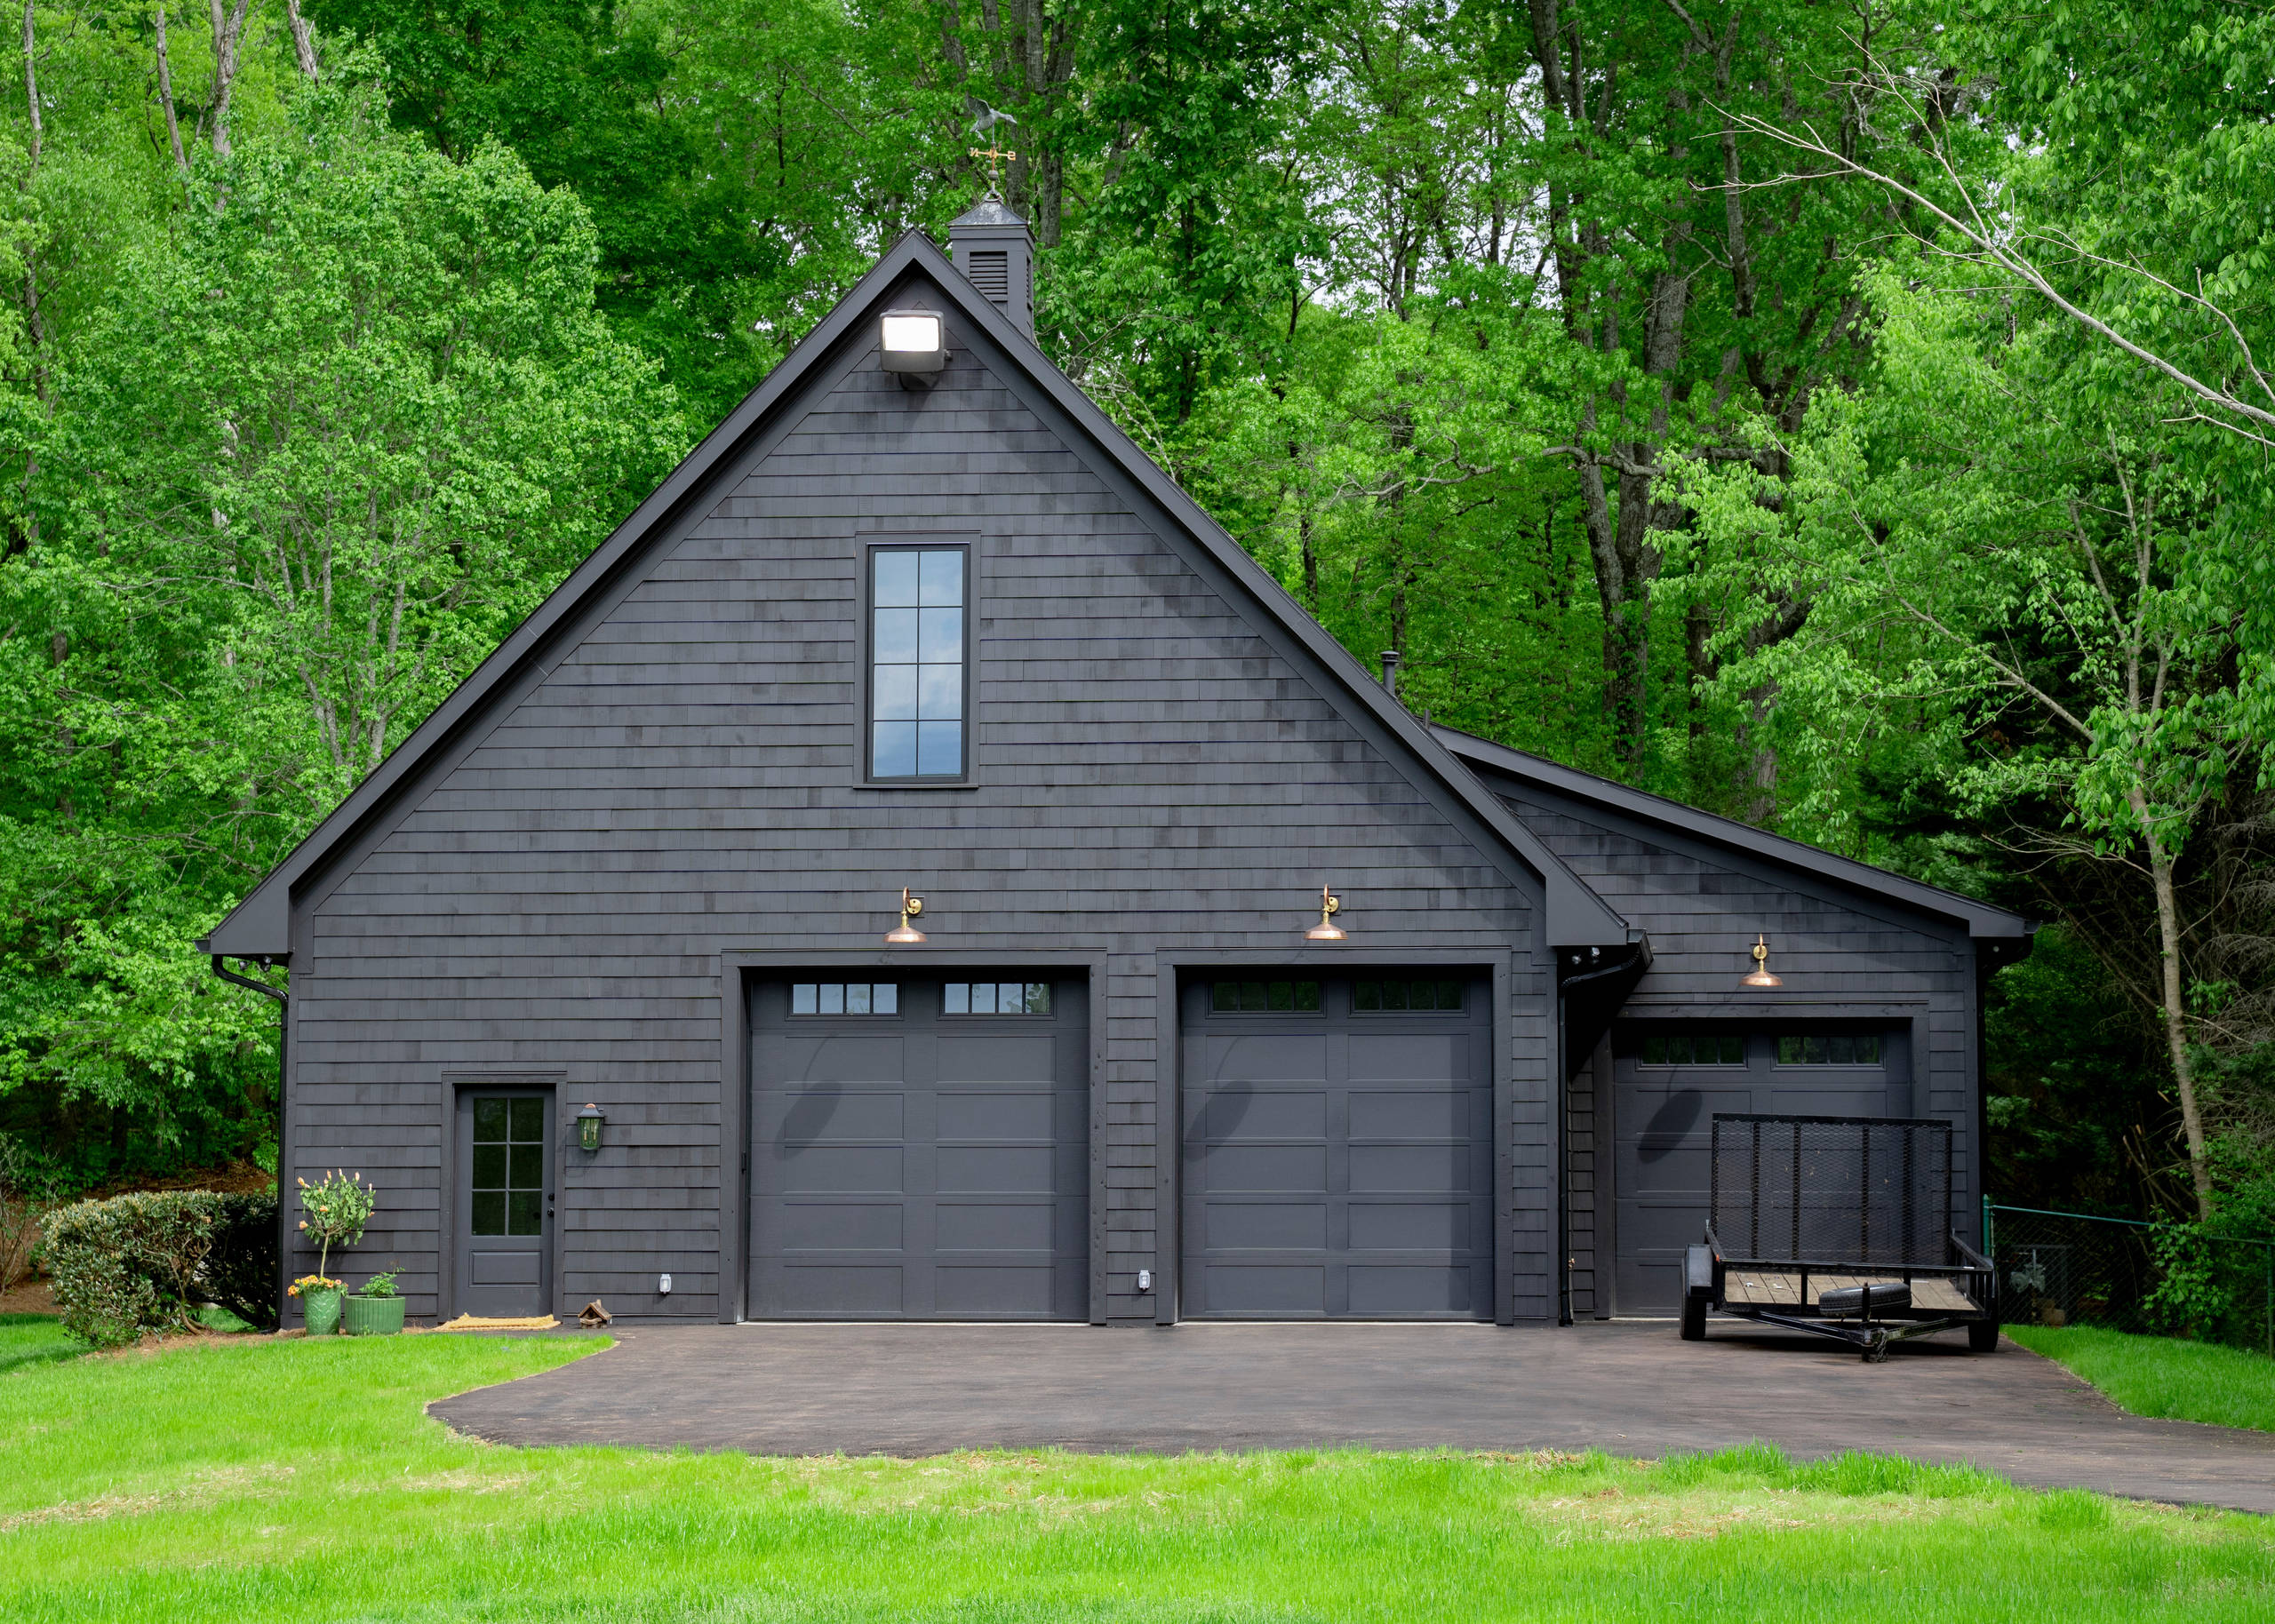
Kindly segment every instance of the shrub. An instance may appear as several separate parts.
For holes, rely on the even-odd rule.
[[[275,1324],[275,1198],[273,1193],[227,1196],[205,1190],[139,1192],[100,1201],[80,1202],[49,1217],[44,1248],[66,1328],[98,1346],[121,1346],[148,1332],[197,1328],[197,1304],[216,1300],[254,1324]]]
[[[220,1195],[215,1241],[206,1264],[203,1284],[207,1299],[222,1305],[255,1327],[273,1330],[278,1323],[279,1254],[278,1195],[274,1189]]]

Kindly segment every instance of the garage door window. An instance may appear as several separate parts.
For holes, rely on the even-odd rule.
[[[1704,1031],[1649,1032],[1641,1039],[1640,1060],[1646,1065],[1743,1065],[1745,1062],[1743,1033]]]
[[[1217,1013],[1277,1013],[1315,1012],[1320,1009],[1320,983],[1315,981],[1219,981],[1213,984],[1211,1007]]]
[[[949,983],[945,985],[944,1011],[949,1015],[1049,1015],[1051,1012],[1051,990],[1049,983]]]
[[[794,1015],[892,1015],[898,1014],[898,983],[827,983],[793,984],[791,1011]]]
[[[1354,1009],[1362,1012],[1459,1011],[1463,1006],[1463,984],[1457,981],[1358,981],[1353,987]]]
[[[1876,1065],[1881,1063],[1881,1042],[1878,1033],[1781,1034],[1777,1041],[1777,1063],[1784,1065]]]

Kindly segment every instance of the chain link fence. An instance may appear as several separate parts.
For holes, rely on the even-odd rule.
[[[2275,1241],[2204,1235],[2195,1228],[1984,1203],[1986,1249],[1997,1267],[2001,1323],[2050,1325],[2089,1325],[2130,1333],[2184,1337],[2275,1354]]]

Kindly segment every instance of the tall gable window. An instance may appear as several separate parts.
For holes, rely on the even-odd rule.
[[[967,548],[877,547],[871,552],[869,776],[875,780],[960,779],[966,776]]]

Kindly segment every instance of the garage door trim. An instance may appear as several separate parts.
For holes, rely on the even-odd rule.
[[[1010,966],[1086,976],[1090,1004],[1089,1117],[1089,1318],[1092,1325],[1105,1324],[1106,1300],[1106,1248],[1105,952],[1030,951],[1009,945],[984,952],[936,951],[922,948],[851,952],[722,952],[719,982],[721,1048],[721,1115],[717,1216],[721,1262],[720,1322],[746,1321],[749,1305],[749,1123],[754,1080],[751,1070],[750,1005],[754,982],[800,969],[847,973],[861,970],[891,971],[900,975],[945,976],[958,969],[981,970]]]
[[[1514,1238],[1513,1091],[1512,1048],[1514,955],[1507,951],[1383,950],[1356,947],[1231,954],[1162,952],[1156,958],[1156,1133],[1155,1319],[1162,1326],[1178,1323],[1181,1257],[1183,1049],[1179,1010],[1186,983],[1250,969],[1302,970],[1325,975],[1350,975],[1361,969],[1462,969],[1490,977],[1489,1041],[1493,1106],[1494,1323],[1514,1325]],[[1564,1158],[1561,1126],[1549,1110],[1550,1167],[1561,1166]],[[1553,969],[1539,972],[1545,986]]]

